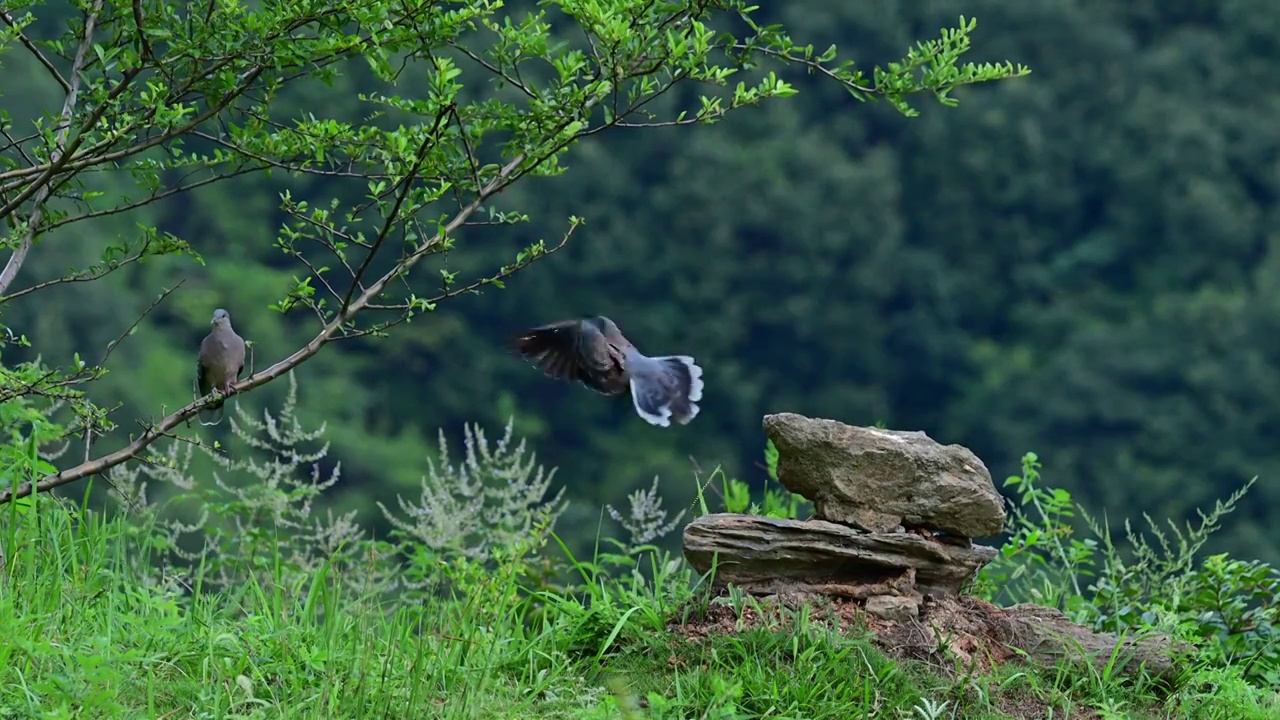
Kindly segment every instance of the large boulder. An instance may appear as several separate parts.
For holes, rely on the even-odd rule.
[[[1006,516],[1003,498],[996,490],[988,470],[978,457],[961,445],[941,445],[920,431],[896,431],[847,425],[833,420],[808,418],[791,412],[764,416],[763,428],[778,450],[778,478],[788,489],[813,501],[818,518],[874,532],[888,532],[899,526],[936,530],[967,538],[992,536],[1001,533]]]
[[[865,534],[844,525],[818,520],[790,520],[733,514],[712,514],[695,519],[683,530],[684,557],[701,574],[716,565],[716,582],[731,583],[753,594],[814,593],[856,599],[885,595],[951,595],[957,594],[962,584],[995,556],[995,549],[907,533]]]

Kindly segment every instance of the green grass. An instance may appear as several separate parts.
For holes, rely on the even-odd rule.
[[[360,595],[328,564],[300,574],[290,570],[283,553],[224,559],[266,569],[215,592],[199,583],[178,592],[159,583],[147,550],[155,537],[125,520],[42,501],[24,514],[8,507],[0,536],[8,558],[0,588],[0,716],[19,718],[934,718],[1092,717],[1261,719],[1280,717],[1275,693],[1254,689],[1228,670],[1193,671],[1182,689],[1162,696],[1150,683],[1125,681],[1070,667],[1034,669],[1012,663],[983,676],[888,658],[857,628],[834,633],[801,609],[772,629],[751,629],[689,641],[668,625],[696,619],[712,600],[678,560],[649,552],[631,569],[617,557],[601,566],[574,563],[580,582],[572,591],[524,587],[534,542],[486,564],[456,560],[438,565],[452,590],[398,597],[384,593]]]
[[[650,545],[681,526],[684,513],[668,519],[657,485],[629,497],[629,509],[605,508],[630,539],[577,559],[552,531],[564,506],[543,469],[510,431],[491,443],[477,426],[466,428],[463,456],[451,459],[442,440],[440,459],[422,479],[422,497],[381,509],[394,530],[376,540],[352,518],[321,511],[323,495],[337,480],[312,468],[327,450],[292,414],[292,393],[279,417],[260,422],[240,413],[233,432],[258,454],[204,450],[222,470],[211,478],[193,475],[190,444],[163,445],[145,462],[111,469],[106,512],[46,496],[0,508],[0,718],[693,718],[972,719],[1039,718],[1173,718],[1243,720],[1280,718],[1280,700],[1272,688],[1280,668],[1274,591],[1280,591],[1280,575],[1268,567],[1212,557],[1198,564],[1192,558],[1239,494],[1207,515],[1203,526],[1158,551],[1130,534],[1133,560],[1125,560],[1109,542],[1072,537],[1070,495],[1038,484],[1038,465],[1030,454],[1017,487],[1013,536],[973,586],[977,593],[1064,607],[1080,621],[1125,632],[1158,629],[1201,644],[1174,688],[1082,665],[967,665],[943,646],[891,657],[853,614],[832,628],[827,607],[770,608],[734,589],[716,593],[681,560]],[[747,488],[721,477],[725,510],[796,514],[795,499],[779,491],[756,507]],[[710,511],[703,489],[715,483],[699,485],[698,513]]]

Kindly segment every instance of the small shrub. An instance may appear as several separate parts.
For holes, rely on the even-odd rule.
[[[803,496],[791,492],[779,482],[777,473],[778,459],[778,452],[771,440],[767,440],[764,453],[766,476],[761,502],[757,503],[752,500],[749,484],[737,479],[724,478],[722,487],[724,512],[745,514],[784,519],[798,519],[812,514],[812,504]],[[778,487],[770,487],[771,482]]]
[[[667,511],[663,506],[663,500],[658,491],[658,477],[655,476],[652,484],[648,490],[638,490],[628,495],[630,510],[627,515],[623,515],[611,505],[606,504],[606,510],[612,519],[620,524],[628,534],[631,547],[648,545],[657,541],[671,532],[682,520],[687,511],[682,510],[671,520],[667,521]]]
[[[440,434],[438,463],[428,463],[416,503],[398,497],[402,517],[377,504],[394,528],[388,540],[376,540],[359,521],[355,511],[339,512],[323,507],[321,497],[339,482],[342,468],[337,463],[323,470],[329,447],[323,440],[325,425],[308,430],[296,414],[297,382],[290,374],[288,392],[278,412],[264,411],[260,419],[237,408],[231,424],[232,435],[245,447],[234,452],[190,442],[156,443],[146,463],[114,467],[107,475],[112,495],[130,518],[134,534],[153,549],[161,564],[145,573],[161,584],[190,590],[198,580],[210,589],[234,588],[252,582],[297,585],[323,575],[328,585],[344,587],[360,597],[418,596],[446,589],[479,591],[485,574],[499,567],[518,567],[527,578],[554,572],[536,552],[549,538],[552,526],[565,507],[562,490],[545,500],[554,472],[539,466],[523,441],[513,442],[511,422],[498,442],[491,443],[480,426],[464,426],[465,454],[459,464],[452,463],[444,436]],[[198,453],[212,460],[215,468],[209,478],[198,477],[193,461]],[[152,485],[164,486],[166,493],[155,493]]]
[[[132,519],[135,531],[146,538],[163,562],[159,568],[166,582],[178,581],[189,589],[197,579],[215,589],[237,587],[251,581],[297,583],[315,576],[322,567],[329,582],[343,585],[363,595],[392,592],[398,585],[389,545],[374,542],[356,521],[355,512],[318,511],[321,495],[338,483],[342,468],[336,464],[327,473],[320,470],[330,446],[320,442],[326,427],[306,430],[296,413],[297,383],[291,372],[286,396],[277,414],[265,410],[259,420],[236,405],[231,432],[248,450],[232,452],[199,443],[173,441],[154,445],[147,463],[114,466],[107,474],[111,494]],[[197,477],[191,463],[197,452],[213,461],[214,471],[207,477]],[[150,492],[152,482],[174,491],[164,501],[154,501]]]
[[[995,560],[980,572],[973,591],[990,599],[1008,602],[1030,602],[1059,608],[1075,621],[1109,633],[1161,630],[1198,646],[1197,662],[1214,668],[1236,667],[1248,681],[1270,688],[1280,684],[1280,572],[1265,563],[1238,561],[1222,554],[1199,558],[1203,546],[1244,496],[1256,478],[1206,513],[1198,511],[1200,522],[1181,527],[1169,520],[1166,529],[1144,514],[1154,544],[1125,521],[1125,549],[1116,547],[1109,525],[1095,520],[1064,490],[1040,485],[1040,463],[1033,452],[1023,457],[1022,475],[1008,478],[1004,486],[1014,488],[1018,499],[1010,514],[1011,535]],[[1078,537],[1074,520],[1078,514],[1092,537]]]
[[[531,589],[521,594],[525,603],[533,590],[549,587],[562,567],[541,552],[550,539],[556,522],[567,506],[563,488],[547,499],[554,472],[539,465],[523,439],[513,444],[513,419],[509,419],[501,438],[492,445],[479,425],[464,425],[464,457],[456,466],[451,460],[445,435],[440,431],[438,464],[428,461],[428,473],[422,477],[417,503],[396,496],[403,518],[394,514],[380,502],[376,503],[392,527],[391,538],[406,561],[400,572],[401,583],[410,597],[449,592],[473,598],[484,597],[492,587],[491,572]]]

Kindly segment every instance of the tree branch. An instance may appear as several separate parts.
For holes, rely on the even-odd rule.
[[[76,91],[73,87],[59,72],[50,60],[40,50],[17,26],[15,21],[9,11],[0,9],[0,19],[13,29],[22,45],[35,57],[40,64],[44,66],[63,90],[65,95],[70,95]]]
[[[264,171],[268,167],[261,165],[242,167],[193,182],[181,181],[163,191],[152,193],[141,199],[99,210],[86,212],[78,215],[69,216],[47,225],[44,229],[47,232],[66,225],[94,218],[124,213],[148,205],[177,194],[189,192],[204,186],[256,172]],[[0,303],[19,294],[0,297]],[[187,178],[196,173],[187,173]]]
[[[94,154],[108,146],[105,142],[87,152],[74,162],[49,163],[45,168],[43,176],[32,182],[31,187],[42,186],[54,173],[79,171],[95,166],[127,158],[164,143],[178,136],[187,134],[206,121],[220,113],[234,100],[246,92],[254,81],[266,70],[265,66],[259,66],[246,73],[235,90],[228,92],[217,105],[210,107],[187,123],[130,146],[110,153]],[[140,70],[130,72],[112,92],[112,96],[103,101],[85,123],[83,129],[91,127],[101,119],[114,95],[123,91],[125,86]],[[20,203],[30,196],[29,190],[4,208],[0,208],[0,218],[8,213],[16,203]],[[0,179],[10,179],[15,176],[20,177],[31,173],[33,168],[0,174]],[[10,184],[7,188],[20,186],[26,182],[20,179]],[[69,150],[66,159],[77,148],[78,140]]]
[[[63,81],[67,93],[60,116],[62,121],[57,134],[49,171],[34,193],[35,202],[22,240],[0,272],[0,295],[4,294],[25,262],[44,216],[44,204],[52,193],[52,185],[47,183],[55,170],[71,153],[65,151],[67,139],[77,104],[81,80],[80,72],[92,43],[93,31],[104,0],[96,0],[93,10],[86,18],[84,33],[73,60],[70,83]],[[6,215],[27,198],[20,195],[5,206],[0,216]]]
[[[402,207],[409,194],[420,169],[425,162],[433,141],[438,141],[439,132],[454,105],[450,103],[440,109],[432,129],[424,138],[418,149],[413,162],[403,180],[403,185],[385,219],[384,225],[372,244],[364,259],[354,273],[351,284],[340,307],[340,314],[350,306],[352,298],[357,289],[361,287],[361,281],[372,261],[382,244],[389,235],[397,220]]]
[[[749,46],[740,43],[728,44],[725,49],[737,50],[741,52],[757,52],[780,60],[786,63],[792,63],[800,65],[806,68],[811,72],[817,72],[833,80],[849,89],[869,96],[881,94],[876,88],[857,84],[849,77],[842,76],[821,63],[808,58],[798,56],[786,51],[782,51],[758,45]]]
[[[496,177],[478,193],[474,200],[463,208],[434,236],[423,243],[394,267],[381,277],[322,328],[308,343],[287,357],[264,370],[232,385],[232,393],[245,392],[280,377],[319,352],[325,345],[334,340],[340,328],[381,294],[394,279],[411,268],[446,236],[455,231],[487,200],[506,186],[508,180],[529,157],[527,153],[521,153],[503,166]],[[212,395],[196,400],[164,418],[122,448],[94,460],[45,476],[35,483],[27,481],[17,487],[0,490],[0,505],[29,496],[34,492],[42,493],[102,472],[132,459],[158,439],[189,418],[214,399]]]

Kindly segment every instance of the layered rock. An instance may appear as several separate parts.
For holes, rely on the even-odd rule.
[[[988,469],[972,452],[960,445],[941,445],[920,431],[907,432],[852,426],[831,420],[811,419],[791,412],[764,416],[764,431],[778,450],[778,480],[790,490],[814,502],[817,517],[872,532],[888,532],[900,525],[940,531],[967,538],[1000,534],[1006,517],[1003,500],[995,488]]]
[[[995,549],[954,541],[946,542],[910,533],[868,533],[824,520],[789,520],[731,514],[712,514],[695,519],[684,530],[684,555],[698,572],[706,572],[715,563],[717,581],[732,583],[754,594],[772,594],[785,591],[808,592],[859,599],[880,595],[911,595],[917,590],[926,594],[956,594],[967,579],[995,556]]]
[[[816,518],[805,520],[783,520],[744,515],[722,514],[701,517],[684,530],[684,553],[690,564],[702,573],[716,563],[717,578],[754,593],[807,592],[860,599],[884,596],[919,598],[923,595],[956,595],[966,581],[995,556],[994,548],[972,545],[971,537],[999,533],[1005,518],[1003,502],[982,462],[963,446],[938,444],[922,432],[905,432],[850,426],[839,422],[785,413],[764,416],[764,430],[778,451],[778,479],[792,491],[814,502]]]

